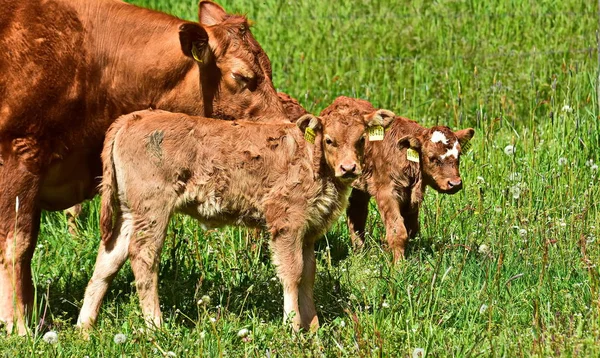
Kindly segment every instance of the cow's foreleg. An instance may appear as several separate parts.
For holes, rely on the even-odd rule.
[[[402,217],[398,203],[395,198],[391,193],[387,193],[383,192],[377,194],[376,201],[386,229],[386,240],[393,253],[394,259],[394,263],[404,258],[406,244],[408,240],[408,236],[403,217]]]
[[[297,230],[290,231],[288,228],[277,230],[272,230],[271,247],[273,257],[273,261],[277,268],[278,275],[283,285],[284,297],[284,322],[291,321],[293,328],[297,331],[302,325],[302,313],[299,309],[299,291],[301,282],[303,275],[303,246],[302,239]],[[309,328],[308,326],[303,328]]]
[[[127,213],[118,218],[114,229],[112,238],[107,242],[101,241],[93,275],[86,289],[83,303],[77,323],[78,327],[87,330],[91,328],[95,322],[97,318],[103,298],[110,284],[128,257],[128,252],[131,235],[133,228],[133,221],[131,215]]]
[[[22,335],[26,333],[26,321],[33,308],[33,289],[31,267],[31,260],[33,255],[39,229],[40,213],[41,211],[37,203],[37,198],[39,190],[39,177],[31,173],[16,158],[1,158],[0,167],[0,236],[0,320],[6,324],[9,332],[15,328],[18,333]]]
[[[147,324],[151,328],[160,327],[162,323],[161,310],[160,311],[158,292],[158,273],[160,260],[160,256],[163,246],[169,218],[168,216],[160,219],[145,218],[143,222],[137,222],[131,240],[129,247],[129,255],[133,272],[136,280],[136,288],[139,296],[142,312]]]
[[[402,214],[407,233],[409,239],[413,239],[418,234],[420,230],[419,217],[419,209],[417,208],[416,210],[409,213],[402,212]]]
[[[370,196],[368,193],[361,191],[357,189],[353,189],[349,199],[349,204],[346,212],[347,214],[347,220],[349,232],[351,238],[352,244],[355,249],[363,247],[366,223],[368,217],[368,213]]]
[[[315,330],[319,328],[319,323],[314,302],[313,294],[316,269],[316,264],[314,247],[314,243],[306,243],[303,247],[303,269],[299,293],[299,306],[301,321],[301,326],[306,329]]]

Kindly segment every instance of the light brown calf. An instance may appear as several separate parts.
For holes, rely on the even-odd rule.
[[[283,117],[283,110],[271,81],[271,67],[268,57],[254,38],[244,17],[228,14],[218,5],[209,1],[201,1],[199,7],[199,23],[182,20],[164,13],[141,8],[116,0],[2,0],[0,9],[0,96],[0,321],[6,322],[10,332],[16,322],[19,333],[25,334],[25,319],[31,311],[34,293],[31,276],[31,263],[39,229],[41,210],[61,210],[94,196],[101,170],[100,155],[105,132],[114,119],[123,114],[143,109],[154,108],[224,119],[242,118]]]
[[[85,330],[96,321],[102,299],[111,281],[126,259],[130,258],[143,313],[149,325],[161,325],[161,318],[157,288],[159,258],[170,217],[177,211],[195,217],[206,227],[220,227],[226,225],[240,225],[265,228],[270,234],[273,259],[284,288],[284,320],[294,311],[293,324],[294,329],[319,327],[313,299],[315,272],[314,242],[323,234],[346,207],[351,182],[361,173],[366,128],[375,125],[387,126],[395,114],[384,109],[363,115],[340,115],[333,111],[320,118],[309,115],[302,116],[295,124],[273,124],[242,122],[227,122],[160,111],[144,111],[121,117],[109,129],[102,156],[104,169],[102,185],[101,221],[102,239],[93,276],[88,285],[78,323]],[[303,132],[314,131],[313,144],[303,138]]]
[[[350,234],[354,247],[361,247],[364,243],[365,226],[368,214],[368,205],[371,195],[375,198],[386,229],[386,239],[393,252],[395,261],[404,257],[407,241],[419,232],[419,209],[426,187],[429,186],[442,193],[454,194],[463,187],[459,172],[459,160],[462,146],[474,136],[474,130],[470,128],[453,132],[448,127],[440,126],[425,128],[414,121],[401,117],[395,117],[382,141],[367,141],[365,149],[365,160],[362,175],[354,182],[347,213]],[[365,114],[375,111],[371,103],[363,100],[339,96],[328,108],[321,112],[322,117],[332,111],[340,114]],[[289,120],[294,121],[305,111],[296,100],[285,94],[278,93]],[[407,154],[409,147],[416,151],[415,161],[407,160]]]

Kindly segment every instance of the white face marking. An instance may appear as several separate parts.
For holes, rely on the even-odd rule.
[[[444,134],[442,132],[438,131],[434,131],[434,132],[431,137],[431,142],[435,143],[440,142],[441,142],[444,144],[448,144],[448,140]]]
[[[454,144],[452,149],[448,149],[446,153],[440,156],[440,159],[443,160],[448,157],[451,156],[453,156],[458,159],[459,152],[458,150],[458,146],[459,142],[457,140]]]

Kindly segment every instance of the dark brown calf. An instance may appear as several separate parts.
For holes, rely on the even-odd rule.
[[[395,262],[403,257],[408,239],[413,237],[419,232],[419,207],[422,202],[425,188],[429,186],[442,193],[454,194],[463,187],[459,172],[459,160],[462,146],[474,136],[474,130],[470,128],[453,132],[448,127],[440,126],[425,128],[413,121],[397,116],[388,129],[382,141],[367,141],[365,149],[365,160],[362,175],[354,182],[347,212],[349,229],[354,247],[361,247],[364,242],[365,226],[368,214],[368,204],[371,196],[375,197],[382,219],[386,228],[386,239],[394,255]],[[339,96],[321,115],[327,115],[331,110],[341,114],[367,114],[375,110],[368,101]],[[292,121],[304,110],[295,99],[280,93],[288,118]]]
[[[199,7],[200,23],[188,22],[169,15],[113,0],[4,0],[0,9],[0,151],[0,306],[0,321],[6,322],[9,332],[16,321],[19,333],[25,333],[25,318],[30,310],[33,297],[30,265],[37,238],[41,209],[56,210],[64,209],[93,196],[101,173],[100,153],[105,132],[114,119],[122,114],[148,108],[155,108],[225,119],[240,118],[283,117],[283,110],[271,81],[271,67],[267,56],[253,37],[244,17],[227,14],[221,7],[209,1],[201,1]]]
[[[240,225],[265,228],[270,234],[273,259],[284,287],[284,319],[294,312],[293,327],[306,329],[319,326],[312,295],[315,273],[314,242],[325,232],[346,206],[351,182],[361,174],[366,128],[374,125],[387,126],[395,115],[385,109],[366,114],[341,115],[333,111],[320,118],[309,115],[302,116],[295,124],[274,124],[243,122],[227,122],[160,111],[143,111],[121,117],[109,128],[102,156],[104,165],[101,212],[102,240],[93,276],[86,290],[84,302],[78,321],[79,326],[87,330],[96,320],[102,299],[110,283],[126,259],[130,258],[143,313],[149,325],[161,325],[161,318],[158,296],[158,264],[169,219],[176,211],[197,218],[205,227],[220,227],[226,225]]]

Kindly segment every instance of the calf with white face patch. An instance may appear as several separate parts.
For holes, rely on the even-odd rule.
[[[386,240],[394,255],[394,262],[403,258],[408,240],[419,232],[419,209],[427,185],[442,193],[454,194],[462,188],[462,182],[459,171],[460,156],[462,148],[474,135],[474,130],[470,128],[453,132],[447,127],[438,126],[431,128],[425,128],[413,121],[400,117],[396,117],[385,133],[383,140],[373,141],[368,139],[365,148],[365,157],[362,175],[352,184],[353,188],[347,211],[349,229],[354,247],[363,246],[366,221],[368,214],[368,205],[371,195],[375,198],[386,229]],[[338,106],[336,110],[346,113],[368,113],[375,110],[369,102],[340,96],[330,107]]]
[[[333,111],[320,117],[305,114],[295,124],[287,123],[228,122],[161,111],[141,111],[119,118],[109,129],[102,154],[103,164],[101,217],[102,240],[93,276],[87,288],[77,325],[88,329],[96,320],[102,299],[112,279],[126,260],[130,258],[143,313],[150,326],[159,326],[162,320],[158,297],[158,265],[169,219],[176,211],[197,218],[205,227],[220,227],[226,225],[240,225],[265,228],[271,235],[270,245],[284,293],[284,318],[292,317],[293,328],[316,328],[318,324],[313,294],[316,267],[314,244],[346,208],[351,183],[361,174],[366,130],[372,126],[387,127],[394,117],[393,113],[381,109],[363,114],[340,114]]]

